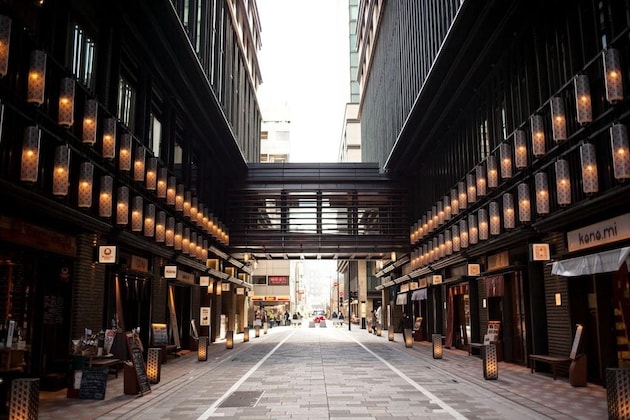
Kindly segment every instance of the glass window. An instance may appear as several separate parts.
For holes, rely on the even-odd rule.
[[[74,24],[72,36],[72,72],[77,80],[89,89],[92,89],[93,80],[95,49],[95,44],[93,40],[85,34],[84,31],[78,24]]]
[[[253,276],[252,277],[252,284],[257,285],[265,285],[267,284],[267,280],[266,276],[262,275],[255,275]]]
[[[136,92],[126,80],[122,76],[119,80],[118,102],[117,111],[119,120],[123,122],[129,129],[133,130],[132,124],[134,115]]]
[[[149,142],[149,147],[152,151],[155,157],[160,157],[160,151],[162,140],[162,125],[159,119],[152,113],[150,119]]]

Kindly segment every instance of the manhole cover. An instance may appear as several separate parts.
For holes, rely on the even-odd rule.
[[[264,391],[238,391],[233,393],[225,400],[220,404],[220,407],[254,407],[255,405],[262,395]]]

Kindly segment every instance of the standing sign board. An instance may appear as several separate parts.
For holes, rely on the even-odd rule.
[[[142,350],[139,346],[136,338],[132,332],[126,333],[128,347],[130,358],[137,381],[138,389],[141,395],[143,395],[151,391],[146,372],[146,368],[143,357]]]

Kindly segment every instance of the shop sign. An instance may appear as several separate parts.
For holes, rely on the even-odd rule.
[[[265,296],[264,299],[266,301],[276,301],[276,296]]]
[[[221,288],[222,292],[229,292],[230,290],[230,283],[221,283]]]
[[[190,284],[195,284],[195,279],[194,274],[179,270],[177,274],[176,279],[182,282]]]
[[[410,290],[418,289],[419,285],[418,286],[418,282],[410,282],[409,285]]]
[[[630,213],[623,215],[567,232],[567,238],[568,248],[570,252],[590,248],[623,240],[630,238]]]
[[[136,271],[148,273],[149,271],[149,260],[138,256],[132,255],[130,259],[130,269]]]
[[[107,245],[103,246],[98,246],[98,263],[103,264],[116,264],[118,261],[118,253],[117,246],[113,245]]]
[[[289,276],[268,276],[268,285],[273,286],[288,286],[289,284]]]
[[[481,271],[480,264],[476,263],[471,263],[473,264],[467,264],[467,275],[470,276],[479,276]]]
[[[224,272],[230,276],[233,277],[235,277],[235,267],[225,267]]]
[[[57,232],[38,226],[5,216],[0,216],[0,239],[20,245],[24,245],[58,254],[72,257],[76,256],[76,242],[74,236],[67,234]]]
[[[509,255],[508,251],[504,251],[499,253],[488,256],[487,263],[489,271],[507,267],[509,266]]]
[[[202,286],[209,286],[210,282],[210,276],[200,276],[199,279],[199,285]]]
[[[408,292],[409,290],[409,284],[407,283],[408,284],[404,284],[400,286],[400,292]]]
[[[200,326],[210,326],[210,307],[200,307]]]
[[[442,276],[440,275],[433,275],[428,278],[430,284],[437,285],[442,283]]]
[[[177,266],[175,265],[166,265],[168,266],[164,266],[164,273],[163,277],[167,279],[176,279],[177,277]]]
[[[419,288],[426,288],[428,284],[428,282],[426,278],[423,278],[419,280]]]
[[[531,245],[531,261],[550,261],[550,247],[548,243],[535,243]]]
[[[236,294],[239,295],[245,295],[245,289],[243,288],[237,288],[236,290]]]
[[[217,259],[207,259],[206,263],[206,267],[210,269],[218,270],[219,260]]]

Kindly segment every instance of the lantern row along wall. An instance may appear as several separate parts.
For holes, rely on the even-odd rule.
[[[489,192],[499,187],[500,183],[513,178],[517,172],[529,168],[533,161],[545,156],[549,152],[543,114],[530,116],[527,126],[515,130],[512,135],[454,186],[410,228],[410,244],[416,247],[411,256],[412,270],[421,267],[518,226],[529,223],[536,217],[543,217],[550,213],[550,200],[554,197],[557,205],[562,207],[572,204],[571,173],[580,174],[582,193],[589,195],[599,192],[598,172],[605,168],[598,168],[595,144],[583,139],[577,149],[578,158],[573,165],[570,156],[561,155],[550,164],[540,168],[530,177],[507,190],[503,195],[487,201]],[[630,179],[630,159],[628,129],[625,124],[614,123],[608,130],[610,156],[614,179],[621,182]],[[603,51],[603,65],[606,99],[611,105],[624,99],[619,52],[616,48]],[[574,78],[572,88],[576,119],[581,126],[593,121],[588,75],[580,74]],[[549,125],[553,142],[559,144],[568,140],[564,97],[559,95],[549,99]],[[550,194],[549,185],[555,189]]]
[[[50,182],[50,193],[58,199],[74,199],[74,206],[84,210],[92,210],[101,217],[184,253],[203,262],[207,259],[210,242],[215,241],[224,245],[229,245],[229,234],[223,223],[189,190],[151,155],[138,139],[129,134],[118,130],[119,119],[105,114],[96,100],[86,97],[82,114],[80,143],[98,153],[102,159],[115,165],[120,174],[130,177],[140,194],[130,196],[130,186],[115,183],[114,178],[95,166],[94,162],[85,159],[86,151],[70,144],[61,144],[51,147],[42,143],[55,141],[42,134],[41,128],[35,124],[24,127],[19,177],[20,181],[43,188]],[[26,102],[38,107],[44,103],[46,89],[58,89],[57,123],[64,128],[75,126],[75,80],[71,77],[62,77],[53,84],[47,82],[47,56],[44,51],[35,50],[30,53],[29,60]],[[0,14],[0,78],[7,74],[10,47],[11,19]],[[40,174],[52,173],[51,180],[40,178]],[[44,154],[52,150],[52,157]]]

